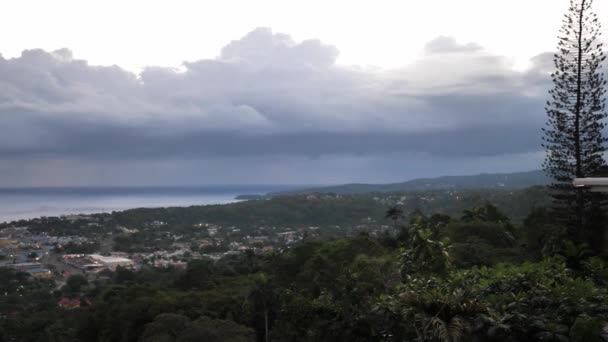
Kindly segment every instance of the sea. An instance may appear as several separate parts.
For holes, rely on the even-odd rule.
[[[295,185],[224,185],[220,186],[140,187],[58,187],[36,188],[0,188],[0,222],[8,222],[23,219],[30,219],[45,216],[57,216],[73,214],[107,213],[135,208],[147,208],[181,206],[224,204],[238,202],[236,196],[246,194],[263,194],[300,189],[309,186]]]

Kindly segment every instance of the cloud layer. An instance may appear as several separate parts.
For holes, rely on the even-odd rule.
[[[93,66],[74,58],[71,51],[64,49],[52,52],[28,49],[18,58],[0,60],[0,158],[4,160],[138,160],[142,161],[244,159],[249,163],[256,158],[315,158],[328,156],[378,158],[389,155],[415,153],[431,158],[495,158],[502,155],[534,154],[540,150],[540,130],[545,119],[543,108],[551,67],[551,53],[532,58],[531,68],[516,72],[506,57],[492,55],[475,43],[462,44],[449,37],[439,37],[428,44],[417,62],[397,70],[335,65],[339,50],[318,40],[294,41],[290,36],[259,27],[245,36],[226,45],[217,58],[185,62],[182,69],[148,67],[138,75],[114,66]]]

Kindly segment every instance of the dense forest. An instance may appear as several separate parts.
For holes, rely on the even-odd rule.
[[[270,195],[277,194],[294,193],[313,193],[317,192],[326,193],[349,194],[379,192],[393,192],[441,190],[459,190],[482,189],[496,189],[511,190],[522,189],[534,186],[547,185],[551,183],[551,179],[541,170],[533,170],[535,171],[509,173],[489,174],[482,174],[466,176],[445,176],[433,178],[427,178],[415,179],[404,182],[384,184],[349,184],[296,190],[285,192],[271,193]]]
[[[0,278],[0,313],[0,335],[3,341],[353,341],[397,341],[420,340],[463,341],[599,341],[608,313],[608,264],[587,247],[559,238],[563,232],[546,209],[533,209],[521,224],[515,224],[492,204],[465,209],[457,216],[415,213],[404,216],[398,207],[386,211],[401,229],[397,235],[370,236],[364,232],[352,237],[333,239],[308,239],[289,249],[264,254],[242,253],[217,260],[198,260],[190,262],[186,270],[146,268],[136,272],[121,268],[92,283],[79,275],[72,275],[61,289],[51,291],[52,285],[41,280],[33,282],[20,273],[3,268]],[[66,297],[80,299],[82,305],[69,309],[56,306],[57,301]]]
[[[185,207],[147,208],[132,209],[108,214],[97,214],[91,215],[102,221],[109,227],[117,225],[136,228],[145,226],[155,221],[167,223],[162,227],[158,227],[159,231],[179,232],[185,234],[192,232],[193,225],[204,223],[236,227],[246,230],[260,226],[295,227],[317,226],[326,228],[340,226],[348,230],[363,223],[378,226],[392,224],[392,220],[384,218],[384,214],[388,207],[397,206],[405,213],[420,212],[427,214],[438,213],[457,216],[465,209],[491,202],[511,218],[514,223],[521,223],[532,209],[549,206],[551,201],[547,188],[540,186],[513,190],[493,189],[477,189],[391,192],[385,192],[343,195],[328,193],[287,194],[223,205],[206,205]],[[15,226],[28,226],[32,232],[46,232],[53,235],[71,235],[96,236],[104,231],[104,227],[93,229],[85,229],[77,222],[70,223],[56,219],[49,218],[40,220],[22,220],[0,224],[0,228]]]
[[[112,217],[117,223],[128,226],[140,226],[155,219],[170,224],[189,226],[202,222],[243,227],[254,225],[301,226],[357,225],[369,217],[380,222],[387,207],[398,205],[404,212],[421,211],[425,213],[441,213],[449,215],[457,215],[463,210],[489,202],[494,204],[517,222],[521,222],[532,208],[550,205],[550,199],[545,188],[540,186],[517,190],[466,190],[452,191],[448,190],[377,193],[342,195],[327,193],[320,193],[274,196],[267,199],[254,200],[224,205],[160,208],[142,208],[113,213]]]

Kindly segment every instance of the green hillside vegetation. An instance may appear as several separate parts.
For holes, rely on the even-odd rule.
[[[468,176],[447,176],[432,178],[416,179],[404,182],[385,184],[349,184],[314,188],[289,192],[287,193],[323,193],[352,194],[376,192],[392,192],[415,191],[442,190],[460,190],[483,189],[502,189],[509,190],[520,189],[535,186],[548,185],[550,180],[543,171],[539,170],[533,170],[535,171],[512,173],[483,174]]]
[[[440,213],[450,215],[459,215],[462,210],[489,202],[494,204],[517,222],[521,222],[532,208],[546,206],[549,202],[549,198],[543,186],[516,190],[480,190],[373,193],[347,195],[327,194],[322,193],[276,196],[266,199],[248,201],[224,205],[218,205],[143,209],[136,209],[113,213],[112,218],[118,223],[123,225],[137,227],[155,220],[165,222],[173,226],[189,226],[202,222],[231,226],[244,227],[259,225],[276,226],[352,226],[371,219],[378,222],[388,206],[399,205],[407,213],[419,210],[425,213]]]
[[[493,205],[487,203],[466,209],[453,217],[441,214],[425,215],[417,213],[403,217],[397,209],[386,213],[394,216],[400,234],[373,237],[365,233],[339,239],[308,239],[289,249],[263,254],[245,253],[228,256],[216,262],[207,259],[190,261],[186,270],[145,268],[136,272],[121,268],[109,273],[107,279],[90,282],[71,276],[63,288],[50,292],[52,285],[45,281],[32,281],[20,273],[0,268],[0,313],[0,340],[7,341],[545,341],[600,341],[601,332],[608,319],[608,265],[602,258],[590,256],[584,246],[560,239],[561,229],[544,209],[533,209],[521,224],[514,224],[508,216]],[[74,309],[59,308],[54,304],[62,297],[82,298],[91,302]]]

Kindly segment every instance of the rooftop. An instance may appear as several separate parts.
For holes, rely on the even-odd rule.
[[[104,256],[96,254],[92,254],[88,256],[93,260],[98,261],[104,263],[117,263],[130,262],[134,262],[130,259],[122,257],[110,256]]]

